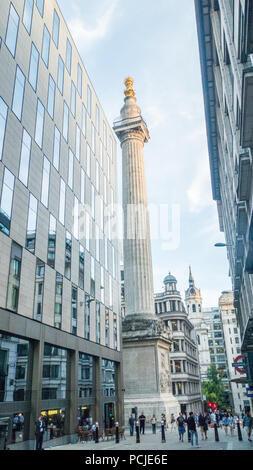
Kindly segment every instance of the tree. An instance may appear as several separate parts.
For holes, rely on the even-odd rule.
[[[215,364],[211,364],[207,371],[207,375],[208,381],[202,382],[202,389],[203,393],[206,397],[207,402],[216,403],[218,407],[227,409],[229,406],[227,395],[225,391],[222,383],[222,379],[217,369]]]

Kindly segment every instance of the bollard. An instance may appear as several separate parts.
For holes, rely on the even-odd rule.
[[[240,425],[240,421],[238,420],[236,424],[237,424],[238,439],[240,441],[244,440],[242,439],[242,435]]]
[[[115,439],[116,443],[119,443],[119,424],[117,421],[115,424],[116,428]]]
[[[219,436],[218,432],[217,423],[214,423],[215,438],[215,441],[219,441]]]
[[[139,423],[140,422],[136,421],[136,443],[140,443],[140,432]]]
[[[165,443],[166,442],[165,433],[165,429],[164,422],[162,419],[161,424],[161,435],[162,443]]]
[[[191,435],[188,425],[187,426],[187,430],[188,438],[188,442],[191,442]]]
[[[99,433],[98,432],[99,428],[99,424],[100,423],[96,422],[96,426],[95,439],[95,443],[99,443]]]

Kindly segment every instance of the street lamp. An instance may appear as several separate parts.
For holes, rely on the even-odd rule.
[[[218,247],[232,247],[235,245],[223,243],[217,243],[213,246]]]

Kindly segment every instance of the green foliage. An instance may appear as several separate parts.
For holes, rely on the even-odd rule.
[[[203,393],[206,397],[207,402],[211,402],[217,404],[219,408],[227,408],[229,405],[226,393],[223,386],[221,377],[218,372],[215,364],[211,364],[207,372],[208,381],[202,383],[202,389]]]

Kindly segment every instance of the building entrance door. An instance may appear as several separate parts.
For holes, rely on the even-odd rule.
[[[115,413],[114,408],[115,410],[114,403],[106,403],[104,406],[104,418],[105,428],[110,428],[114,426],[115,420]]]

